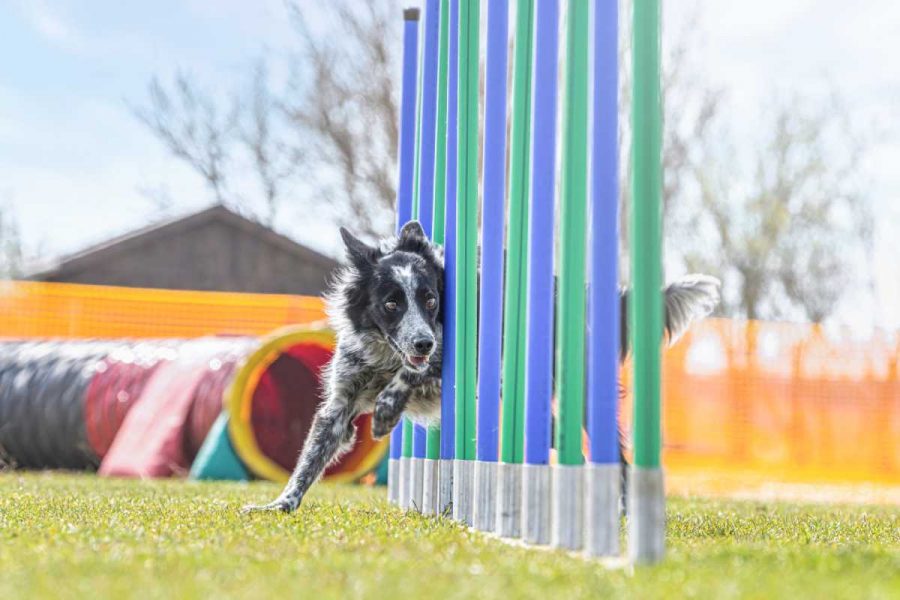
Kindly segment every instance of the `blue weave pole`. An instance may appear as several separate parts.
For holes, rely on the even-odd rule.
[[[550,485],[549,452],[551,445],[551,405],[553,389],[554,311],[554,230],[556,131],[559,25],[559,0],[537,0],[535,26],[531,158],[532,177],[529,226],[528,295],[525,402],[525,463],[523,475],[523,538],[530,543],[547,544],[550,538]]]
[[[435,157],[437,73],[440,9],[438,0],[426,0],[423,25],[422,66],[420,119],[419,121],[420,131],[417,216],[427,236],[431,238],[433,225]],[[424,462],[426,455],[427,431],[425,427],[417,424],[414,428],[413,447],[413,470],[412,507],[421,511],[423,506]]]
[[[508,42],[508,0],[490,0],[487,9],[487,22],[484,127],[482,215],[481,222],[481,276],[479,322],[476,446],[476,459],[474,477],[473,519],[475,528],[491,532],[495,527],[496,481],[496,465],[498,460],[502,338],[505,213],[506,145]]]
[[[401,102],[398,181],[397,212],[397,231],[412,218],[413,190],[413,177],[415,158],[416,103],[418,30],[419,9],[405,9],[404,14]],[[409,479],[401,475],[402,423],[396,426],[391,434],[390,444],[388,485],[389,501],[400,504],[401,492],[401,482]]]
[[[586,506],[585,549],[596,556],[613,556],[619,553],[619,507],[621,472],[618,433],[618,381],[620,325],[618,284],[618,40],[618,0],[594,0],[593,42],[590,207],[590,273],[587,387],[587,428],[589,439],[589,458],[585,479],[587,499]]]

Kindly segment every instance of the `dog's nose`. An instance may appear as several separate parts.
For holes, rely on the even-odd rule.
[[[434,346],[434,340],[430,338],[420,338],[413,343],[414,347],[417,353],[421,355],[427,355],[433,350]]]

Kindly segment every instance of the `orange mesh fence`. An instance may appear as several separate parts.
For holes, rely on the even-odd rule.
[[[27,338],[36,337],[112,338],[172,337],[185,338],[212,335],[264,335],[279,327],[289,324],[304,324],[322,320],[325,316],[323,302],[320,298],[280,295],[164,290],[34,282],[2,281],[0,285],[0,337]]]
[[[694,327],[686,337],[665,352],[663,425],[664,461],[670,472],[722,471],[745,473],[747,478],[794,481],[866,482],[900,485],[900,336],[880,333],[866,340],[855,339],[847,332],[831,333],[813,325],[710,319]],[[622,412],[626,427],[630,419],[631,399],[629,395]],[[627,382],[629,369],[622,370]]]

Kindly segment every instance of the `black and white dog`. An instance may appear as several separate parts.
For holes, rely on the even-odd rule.
[[[360,414],[373,413],[372,432],[376,439],[388,435],[404,414],[421,423],[434,423],[440,418],[442,329],[443,251],[428,240],[418,222],[412,221],[404,226],[398,236],[389,238],[376,247],[367,245],[342,228],[341,232],[350,263],[338,274],[328,298],[328,312],[337,337],[335,352],[324,376],[324,397],[315,417],[294,472],[280,496],[268,505],[246,507],[245,511],[263,510],[292,511],[298,507],[308,489],[320,476],[328,464],[352,447],[356,433],[353,421]],[[669,286],[665,292],[666,326],[669,342],[674,342],[694,320],[709,315],[719,300],[719,281],[712,277],[693,275]],[[625,313],[623,309],[622,354],[626,352]]]

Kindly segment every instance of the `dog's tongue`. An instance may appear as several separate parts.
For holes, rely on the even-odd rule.
[[[418,367],[423,365],[427,361],[427,357],[423,356],[408,356],[409,360],[413,365]]]

